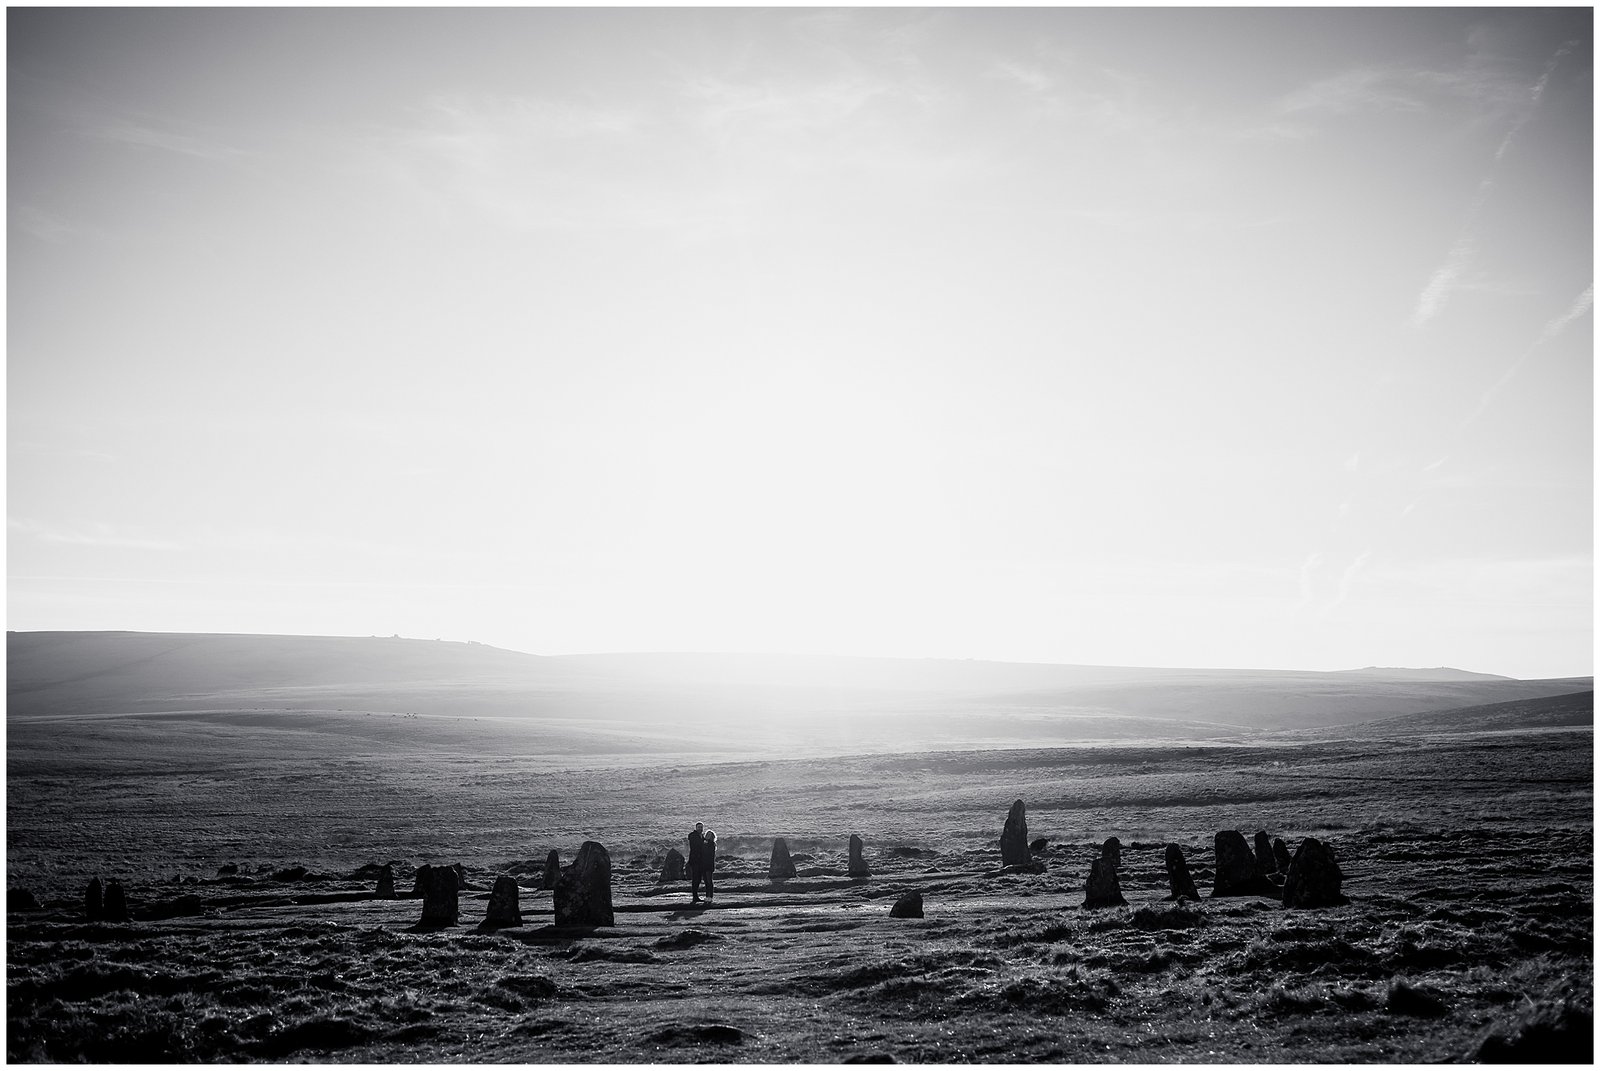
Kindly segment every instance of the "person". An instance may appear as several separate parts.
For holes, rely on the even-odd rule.
[[[703,875],[705,887],[705,901],[709,903],[713,898],[713,874],[715,863],[716,841],[716,831],[706,829],[703,836]]]
[[[688,850],[687,866],[691,883],[692,903],[701,903],[699,889],[704,873],[704,823],[697,822],[688,836]]]

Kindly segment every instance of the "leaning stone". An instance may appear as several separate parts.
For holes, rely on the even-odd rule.
[[[1342,875],[1331,849],[1316,839],[1308,837],[1302,841],[1291,862],[1283,888],[1283,902],[1285,907],[1308,908],[1339,906],[1349,902],[1341,891]]]
[[[111,922],[125,922],[130,919],[123,888],[118,880],[110,879],[105,886],[104,919]]]
[[[561,870],[558,851],[552,848],[548,853],[545,861],[542,876],[541,888],[545,890],[553,890],[556,886]]]
[[[911,891],[900,896],[892,907],[890,913],[890,918],[924,918],[922,895],[920,891]]]
[[[1117,837],[1113,836],[1106,839],[1102,846],[1101,857],[1109,860],[1114,871],[1120,868],[1121,843]]]
[[[519,890],[514,878],[509,875],[503,874],[496,877],[489,899],[486,917],[482,928],[495,928],[522,925],[519,903]]]
[[[87,919],[91,921],[101,920],[104,916],[103,893],[99,877],[93,877],[87,885],[85,893],[85,914]]]
[[[1169,899],[1176,900],[1184,898],[1199,900],[1200,896],[1189,871],[1181,849],[1177,844],[1169,843],[1165,850],[1165,864],[1171,890]]]
[[[418,926],[422,928],[453,926],[459,922],[459,887],[456,873],[452,867],[442,866],[425,867],[426,881],[423,891],[423,911]]]
[[[1092,862],[1090,873],[1085,886],[1085,900],[1082,907],[1089,908],[1099,908],[1125,906],[1127,902],[1121,892],[1116,870],[1116,865],[1110,855],[1103,855]]]
[[[1272,849],[1277,871],[1286,875],[1291,864],[1291,856],[1285,842],[1282,838],[1273,838]]]
[[[1259,872],[1257,860],[1243,834],[1235,830],[1217,832],[1214,839],[1216,866],[1212,897],[1263,895],[1278,898],[1280,893],[1276,885]]]
[[[774,840],[769,866],[769,880],[774,883],[797,877],[797,871],[785,839],[780,837]]]
[[[853,834],[849,837],[848,848],[849,855],[848,874],[851,877],[865,877],[870,876],[870,871],[864,860],[864,844],[859,835]]]
[[[8,890],[6,898],[6,905],[7,911],[34,911],[39,910],[39,905],[31,890],[17,888]]]
[[[394,873],[392,865],[384,864],[377,874],[376,895],[377,899],[395,899]]]
[[[553,891],[555,924],[559,926],[614,926],[614,917],[611,889],[611,869],[608,851],[597,842],[586,841],[581,846],[573,862],[561,869]]]
[[[686,863],[685,858],[681,852],[674,847],[668,850],[658,882],[663,883],[684,881],[686,873]]]
[[[999,844],[1002,857],[1002,866],[1017,865],[1025,865],[1032,862],[1027,833],[1026,810],[1024,802],[1019,799],[1014,802],[1010,809],[1000,837]]]
[[[1257,862],[1258,872],[1265,876],[1278,872],[1277,862],[1271,847],[1271,839],[1265,831],[1258,831],[1254,838],[1254,852]]]

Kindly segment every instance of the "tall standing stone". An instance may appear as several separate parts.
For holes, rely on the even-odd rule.
[[[422,928],[453,926],[459,922],[459,887],[457,875],[453,868],[445,866],[427,866],[423,894],[423,911],[418,925]]]
[[[1104,840],[1100,857],[1107,859],[1114,871],[1120,869],[1121,849],[1121,842],[1115,835]]]
[[[501,874],[496,877],[489,899],[483,928],[495,928],[522,925],[519,903],[519,889],[514,878],[506,874]]]
[[[1165,850],[1165,864],[1171,890],[1170,899],[1177,900],[1183,898],[1199,900],[1200,896],[1188,868],[1181,849],[1177,844],[1169,843]]]
[[[1266,875],[1278,872],[1277,862],[1271,847],[1271,839],[1265,831],[1258,831],[1254,838],[1254,853],[1256,858],[1259,873]]]
[[[859,835],[853,834],[849,837],[848,846],[849,859],[848,866],[848,876],[853,877],[865,877],[870,876],[870,871],[864,859],[864,844]]]
[[[1027,865],[1032,861],[1027,832],[1026,809],[1024,802],[1018,798],[1011,806],[999,840],[1003,866],[1016,865]]]
[[[581,846],[572,863],[561,868],[553,892],[556,926],[614,926],[614,916],[611,891],[611,870],[608,851],[597,842],[586,841]]]
[[[1339,906],[1350,902],[1341,892],[1342,874],[1331,849],[1315,838],[1307,837],[1302,841],[1291,862],[1283,887],[1283,902],[1285,907],[1298,908],[1311,908]]]
[[[774,840],[769,866],[769,880],[775,883],[797,877],[797,871],[790,854],[786,840],[780,837]]]
[[[1082,907],[1089,908],[1099,908],[1125,906],[1127,902],[1121,892],[1115,864],[1110,856],[1104,854],[1092,862],[1090,873],[1085,886],[1085,900]]]
[[[547,855],[542,876],[541,888],[545,890],[553,890],[556,886],[561,870],[558,851],[552,848]]]
[[[100,921],[104,915],[104,905],[102,884],[97,876],[90,879],[85,891],[85,914],[87,919],[91,921]]]
[[[391,864],[385,864],[379,870],[376,882],[376,898],[381,899],[395,899],[394,871]]]
[[[1281,838],[1274,838],[1272,844],[1272,850],[1278,872],[1286,875],[1291,864],[1292,860],[1285,841]]]
[[[1235,830],[1219,831],[1214,838],[1216,865],[1212,897],[1255,895],[1279,896],[1279,890],[1266,876],[1260,873],[1257,858],[1242,833]]]
[[[106,885],[103,916],[105,920],[111,922],[125,922],[129,920],[129,914],[122,884],[116,879],[110,879]]]
[[[682,853],[674,847],[668,850],[658,882],[663,883],[678,882],[684,880],[686,875],[686,860]]]

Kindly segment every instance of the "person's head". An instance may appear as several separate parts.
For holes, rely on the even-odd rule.
[[[697,822],[694,827],[695,832],[703,832],[704,828],[703,823]]]
[[[709,844],[714,844],[716,839],[716,835],[714,831],[709,829],[704,832],[704,840]]]

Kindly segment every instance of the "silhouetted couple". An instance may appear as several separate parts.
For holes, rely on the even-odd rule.
[[[697,822],[688,836],[689,849],[687,862],[692,894],[692,903],[701,903],[699,888],[702,881],[705,885],[705,901],[709,902],[713,897],[713,883],[712,876],[715,864],[716,836],[714,831],[705,829],[703,823]]]

